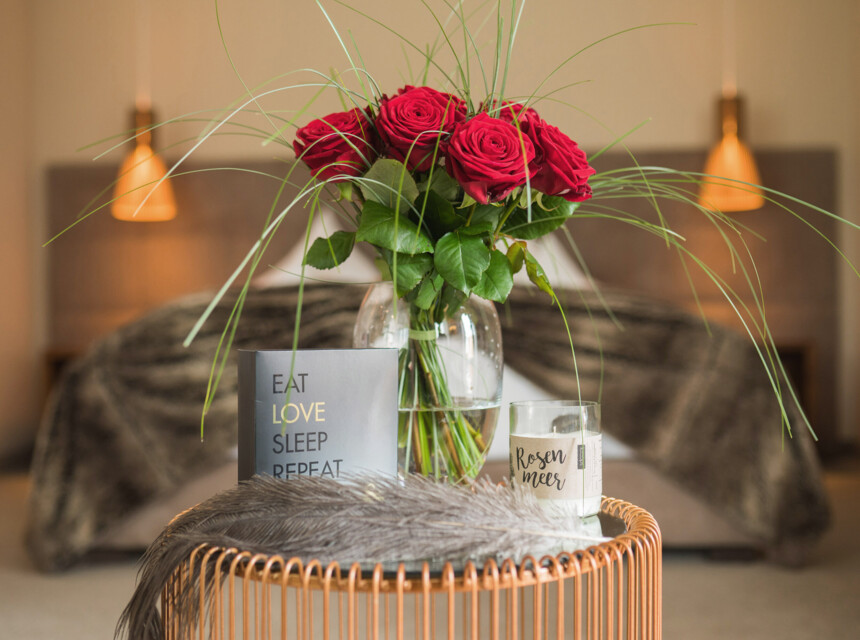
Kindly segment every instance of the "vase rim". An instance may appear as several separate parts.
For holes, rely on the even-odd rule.
[[[509,402],[511,406],[522,407],[534,407],[538,408],[549,407],[581,407],[586,408],[599,407],[600,403],[596,401],[588,400],[548,399],[550,400],[521,400]]]

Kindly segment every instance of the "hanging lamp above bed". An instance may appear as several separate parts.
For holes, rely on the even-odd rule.
[[[735,29],[735,0],[725,0],[722,24],[723,39],[722,50],[722,94],[718,102],[719,128],[719,141],[709,152],[703,172],[710,176],[718,176],[727,179],[711,178],[703,181],[699,193],[699,204],[707,209],[725,212],[745,211],[759,209],[764,205],[763,190],[759,187],[761,180],[752,152],[742,137],[741,118],[742,101],[737,92],[737,71]]]
[[[135,51],[135,67],[136,95],[132,126],[135,133],[135,147],[125,158],[120,168],[111,209],[113,217],[120,220],[145,222],[170,220],[176,216],[176,204],[171,184],[165,177],[167,172],[165,164],[161,158],[153,149],[153,114],[151,106],[151,44],[149,0],[135,0],[135,24],[136,28]]]

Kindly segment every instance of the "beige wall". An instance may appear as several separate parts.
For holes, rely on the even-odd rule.
[[[0,381],[19,380],[20,363],[38,355],[40,333],[25,340],[11,339],[6,323],[22,336],[35,318],[44,318],[43,300],[29,293],[45,291],[41,276],[45,252],[37,247],[26,222],[32,220],[40,238],[44,195],[40,188],[44,167],[58,161],[88,161],[93,152],[76,152],[78,147],[125,129],[134,94],[133,63],[134,3],[111,0],[4,0],[3,47],[30,56],[29,74],[13,64],[11,85],[4,84],[3,126],[22,121],[24,126],[12,128],[13,146],[3,145],[3,181],[11,181],[15,215],[2,219],[4,261],[27,268],[1,271],[6,302],[14,299],[18,314],[4,313]],[[647,23],[689,21],[696,26],[665,26],[630,33],[585,52],[548,86],[588,80],[560,96],[599,118],[612,132],[581,113],[553,103],[541,106],[542,113],[592,150],[647,119],[651,121],[628,140],[633,148],[702,148],[713,139],[714,101],[720,87],[720,3],[713,0],[607,0],[601,3],[564,0],[534,0],[526,7],[510,87],[514,93],[529,92],[544,72],[573,51],[610,32]],[[748,103],[748,136],[754,147],[833,146],[840,152],[840,213],[857,221],[860,201],[856,177],[860,172],[860,134],[856,115],[860,110],[860,47],[856,40],[860,6],[855,0],[760,0],[738,3],[738,84]],[[224,105],[242,92],[220,45],[212,0],[153,0],[152,98],[162,118]],[[346,68],[343,55],[314,2],[307,0],[220,0],[222,25],[236,64],[251,86],[291,68]],[[859,427],[853,397],[860,396],[860,344],[852,335],[860,315],[858,282],[844,277],[841,315],[846,349],[842,370],[842,433],[853,436]],[[348,23],[379,83],[389,90],[403,83],[395,64],[401,57],[399,44],[377,28],[328,1],[333,18],[343,28]],[[434,26],[418,1],[403,0],[392,13],[390,0],[355,1],[421,44]],[[34,413],[33,395],[18,393],[11,383],[3,386],[4,414],[0,420],[0,445],[18,422]],[[246,156],[269,157],[283,150],[234,138],[203,147],[202,157]],[[164,132],[161,144],[171,144],[198,132],[200,124],[182,123]],[[843,239],[855,260],[860,256],[857,234]],[[299,96],[287,95],[266,105],[288,109]],[[318,105],[321,113],[338,107],[333,98]],[[27,165],[29,192],[20,188]],[[28,193],[31,216],[23,214]],[[22,162],[29,148],[30,163]]]

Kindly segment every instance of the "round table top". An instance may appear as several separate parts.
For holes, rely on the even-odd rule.
[[[192,553],[191,566],[215,563],[219,571],[249,580],[324,590],[378,592],[423,591],[427,592],[496,589],[519,587],[588,574],[614,563],[660,552],[660,533],[656,521],[647,511],[622,500],[603,497],[600,514],[583,520],[588,535],[603,538],[602,542],[574,544],[563,543],[551,549],[539,549],[523,558],[433,559],[408,563],[378,563],[372,566],[358,564],[340,566],[336,561],[324,566],[320,561],[303,562],[297,558],[287,559],[277,555],[256,554],[238,549],[201,545]]]

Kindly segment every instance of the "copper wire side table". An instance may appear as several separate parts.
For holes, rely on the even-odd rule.
[[[619,499],[603,498],[602,516],[619,520],[625,530],[609,540],[582,550],[541,558],[527,557],[518,565],[509,559],[499,564],[490,559],[481,569],[470,563],[457,572],[449,562],[434,573],[425,563],[422,570],[410,574],[402,564],[393,572],[380,565],[365,571],[358,565],[341,568],[336,562],[326,566],[314,561],[306,565],[294,559],[202,545],[175,572],[161,594],[164,634],[169,640],[238,639],[353,640],[461,638],[465,640],[576,639],[619,638],[649,640],[662,638],[662,574],[661,531],[649,512]],[[174,596],[180,584],[187,580],[197,581],[201,601],[184,612]],[[205,602],[205,586],[211,586],[213,596]]]

